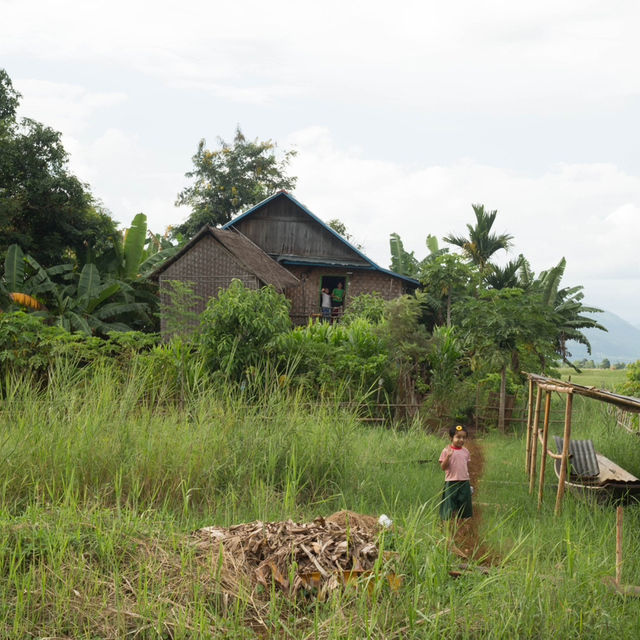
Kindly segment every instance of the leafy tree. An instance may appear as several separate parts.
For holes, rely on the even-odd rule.
[[[291,321],[289,316],[290,302],[281,294],[277,293],[273,287],[264,287],[258,290],[247,289],[240,280],[233,280],[228,288],[220,292],[217,298],[211,299],[201,317],[201,350],[212,370],[220,370],[237,379],[251,367],[257,366],[272,351],[275,337],[291,329]]]
[[[538,360],[538,369],[544,371],[552,360],[553,353],[551,347],[556,330],[552,310],[540,300],[539,296],[525,293],[522,289],[514,289],[488,290],[480,292],[479,297],[470,297],[456,307],[455,323],[459,325],[461,335],[467,342],[471,350],[473,368],[498,368],[501,375],[499,418],[499,427],[504,430],[504,424],[507,368],[511,368],[517,374],[520,370],[520,358],[523,353],[533,354]]]
[[[611,367],[611,363],[609,359],[606,358],[605,357],[599,365],[599,368],[604,369],[610,369]]]
[[[0,256],[4,256],[9,246],[15,243],[41,264],[51,266],[71,257],[83,258],[89,250],[99,253],[105,248],[104,242],[115,229],[115,222],[95,204],[87,187],[67,170],[68,156],[61,143],[60,133],[26,117],[19,121],[15,115],[21,95],[15,91],[7,73],[0,68]]]
[[[478,284],[477,272],[469,265],[464,263],[460,256],[453,254],[441,254],[433,259],[423,261],[419,275],[423,288],[420,299],[429,311],[425,320],[429,328],[442,325],[451,326],[452,307],[455,302],[461,300],[474,293]]]
[[[355,240],[355,238],[348,232],[345,224],[340,220],[335,218],[327,221],[327,226],[328,226],[345,239],[357,249],[362,252],[363,246]]]
[[[510,246],[512,236],[506,233],[496,234],[491,231],[497,214],[497,210],[485,211],[484,205],[478,204],[471,204],[476,218],[476,225],[467,224],[468,237],[450,234],[444,238],[445,241],[461,248],[465,256],[484,273],[491,258],[496,252],[503,249],[507,250]]]
[[[194,180],[194,184],[186,188],[178,194],[176,205],[188,205],[193,211],[185,223],[174,227],[173,234],[182,234],[187,240],[194,235],[205,225],[219,225],[228,222],[233,215],[248,207],[257,203],[281,189],[293,189],[297,181],[296,177],[288,177],[285,172],[290,161],[296,152],[291,150],[284,152],[280,158],[276,155],[276,145],[271,141],[248,141],[238,126],[232,145],[218,137],[219,149],[211,151],[206,148],[206,140],[202,139],[193,158],[194,169],[186,173],[186,177]]]

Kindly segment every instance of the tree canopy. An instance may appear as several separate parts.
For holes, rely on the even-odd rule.
[[[115,230],[115,222],[95,202],[87,186],[68,171],[68,155],[61,142],[61,133],[29,118],[17,119],[17,110],[21,96],[14,88],[6,71],[0,69],[0,257],[4,256],[9,246],[15,243],[45,267],[57,264],[70,257],[84,262],[90,253],[100,253],[108,244],[110,236]]]
[[[205,225],[221,225],[229,221],[233,215],[257,203],[281,189],[289,190],[295,187],[297,178],[286,176],[287,166],[296,152],[290,149],[277,156],[275,143],[271,141],[247,140],[238,126],[232,144],[218,137],[219,148],[213,151],[207,149],[205,139],[200,140],[196,154],[192,158],[194,168],[185,174],[187,178],[193,179],[193,183],[178,194],[176,205],[191,206],[192,212],[187,220],[174,228],[174,234],[181,234],[187,239],[193,236]]]

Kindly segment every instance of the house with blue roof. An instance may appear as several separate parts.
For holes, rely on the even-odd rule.
[[[175,279],[190,282],[196,293],[206,299],[216,294],[218,289],[227,286],[233,278],[238,278],[250,286],[273,285],[291,301],[291,317],[294,324],[306,324],[310,318],[320,317],[321,290],[326,287],[331,293],[336,289],[343,289],[342,300],[333,300],[333,316],[338,318],[353,298],[361,294],[378,292],[386,300],[414,291],[419,285],[418,281],[382,268],[337,233],[289,193],[280,191],[230,221],[220,229],[225,237],[210,228],[205,228],[169,261],[162,266],[154,276],[159,282],[162,295],[162,280]],[[288,278],[283,277],[283,272],[290,274]]]

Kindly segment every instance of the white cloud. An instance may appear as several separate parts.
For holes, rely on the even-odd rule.
[[[640,253],[636,250],[640,233],[640,176],[629,175],[609,164],[577,165],[559,165],[539,177],[526,176],[506,169],[462,161],[446,166],[412,168],[366,158],[358,153],[341,149],[332,139],[328,130],[316,127],[295,133],[288,139],[299,151],[291,170],[299,176],[297,194],[314,213],[324,220],[338,217],[364,246],[370,257],[386,268],[389,263],[388,239],[391,232],[400,233],[406,247],[420,257],[426,255],[425,237],[430,233],[440,238],[449,233],[465,234],[466,224],[474,221],[471,203],[483,203],[487,208],[499,210],[494,231],[512,233],[515,244],[510,255],[525,254],[537,272],[555,265],[564,255],[568,263],[565,279],[567,285],[584,284],[588,299],[596,295],[604,299],[602,281],[611,283],[606,298],[610,302],[614,289],[625,304],[618,306],[640,320]],[[594,282],[594,291],[589,290],[589,282]]]
[[[15,78],[12,83],[22,95],[19,113],[23,115],[42,122],[56,130],[63,131],[72,136],[81,133],[86,127],[90,119],[100,110],[108,110],[116,105],[124,103],[128,98],[124,92],[94,92],[80,85],[54,82],[31,78]]]
[[[636,35],[640,6],[632,2],[618,3],[614,12],[608,2],[537,2],[532,5],[509,2],[405,2],[393,5],[382,1],[345,3],[332,0],[317,5],[283,0],[268,3],[251,1],[209,3],[203,0],[149,3],[119,0],[83,2],[74,0],[53,3],[37,1],[6,3],[0,34],[0,53],[66,62],[81,59],[91,63],[116,64],[160,78],[170,86],[207,86],[212,92],[234,100],[255,102],[300,91],[319,99],[330,93],[344,101],[360,103],[374,97],[378,102],[435,111],[442,109],[464,110],[551,113],[639,92],[640,78],[634,71],[640,48]]]

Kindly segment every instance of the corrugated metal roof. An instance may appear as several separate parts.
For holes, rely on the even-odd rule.
[[[592,440],[570,440],[569,447],[571,470],[571,476],[585,479],[598,477],[600,473],[599,466],[594,446]],[[561,454],[563,449],[563,438],[554,435],[556,447],[559,454]]]

